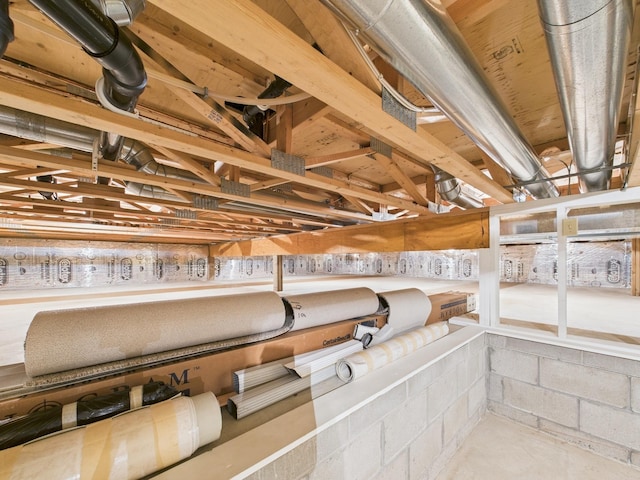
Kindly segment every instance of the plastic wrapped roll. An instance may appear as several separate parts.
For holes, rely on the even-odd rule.
[[[377,295],[369,288],[362,287],[350,289],[295,295],[286,297],[287,302],[291,305],[294,315],[294,323],[292,331],[323,325],[376,313],[380,305]]]
[[[66,431],[23,445],[0,451],[0,478],[9,480],[28,479],[44,479],[69,480],[83,478],[135,479],[148,475],[188,457],[198,448],[219,438],[221,430],[221,413],[216,397],[210,392],[192,398],[180,397],[139,409],[83,427]]]
[[[381,299],[381,304],[389,310],[387,319],[387,323],[392,327],[396,333],[400,333],[415,328],[425,325],[431,311],[431,303],[428,297],[422,290],[415,288],[409,288],[400,290],[378,293],[378,295]]]
[[[154,382],[138,386],[128,390],[119,391],[108,395],[100,396],[70,404],[55,407],[29,414],[4,424],[0,425],[0,450],[22,444],[34,439],[65,429],[88,424],[108,418],[120,413],[133,409],[167,400],[178,394],[177,390],[173,387],[160,382]]]
[[[247,294],[199,298],[75,309],[40,312],[35,316],[28,330],[25,343],[25,371],[30,377],[53,373],[162,352],[280,329],[285,325],[286,313],[282,299],[273,291]]]
[[[425,327],[421,327],[393,338],[387,341],[371,347],[363,351],[351,355],[339,361],[336,365],[336,373],[341,380],[348,383],[411,353],[444,336],[449,332],[448,324],[444,322],[439,322]]]

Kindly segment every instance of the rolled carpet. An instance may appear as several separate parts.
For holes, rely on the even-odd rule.
[[[380,304],[378,297],[371,289],[364,287],[288,296],[285,298],[293,309],[294,319],[293,331],[373,314],[377,312]]]
[[[0,451],[0,478],[9,480],[50,478],[60,480],[86,478],[133,479],[148,475],[188,457],[200,447],[219,439],[221,431],[221,414],[217,399],[209,392],[193,397],[180,397],[136,410],[80,428],[64,431],[27,444]]]
[[[425,327],[421,327],[398,336],[340,360],[336,363],[336,373],[340,379],[347,383],[362,377],[373,371],[397,360],[448,334],[449,328],[447,322],[439,322]]]
[[[39,312],[30,324],[25,341],[25,372],[31,377],[127,359],[191,346],[280,329],[285,324],[286,316],[285,306],[281,298],[274,292],[255,293],[109,306]]]

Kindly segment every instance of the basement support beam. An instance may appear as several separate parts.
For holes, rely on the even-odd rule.
[[[489,248],[488,209],[485,208],[433,217],[391,221],[367,225],[359,225],[312,232],[302,232],[283,236],[279,235],[261,239],[214,245],[210,246],[210,256],[225,256],[296,255],[338,253],[398,252],[407,251]]]

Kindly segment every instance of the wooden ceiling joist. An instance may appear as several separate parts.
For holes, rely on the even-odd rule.
[[[382,110],[380,97],[359,82],[281,24],[268,16],[249,0],[236,0],[220,3],[216,9],[210,9],[204,0],[150,0],[149,3],[185,22],[212,39],[225,45],[240,55],[261,65],[350,118],[367,133],[424,162],[434,164],[498,200],[507,203],[513,201],[508,192],[469,164],[465,159],[443,143],[420,128],[416,133]]]

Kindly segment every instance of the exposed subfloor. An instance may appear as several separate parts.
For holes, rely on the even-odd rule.
[[[466,439],[436,480],[612,480],[629,480],[640,479],[640,469],[608,459],[507,419],[488,413]]]

